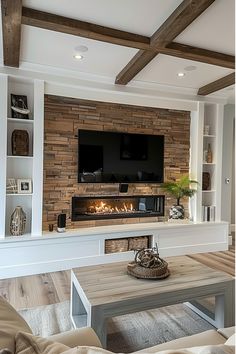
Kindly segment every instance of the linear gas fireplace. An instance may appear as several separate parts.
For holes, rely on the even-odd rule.
[[[103,219],[126,218],[137,217],[143,217],[164,216],[164,205],[165,197],[162,195],[153,195],[151,196],[120,196],[78,197],[72,197],[72,221],[88,220]]]

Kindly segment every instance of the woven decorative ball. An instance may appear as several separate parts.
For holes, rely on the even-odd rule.
[[[168,267],[168,263],[166,261],[162,260],[162,266],[153,268],[146,268],[141,266],[135,262],[134,261],[129,263],[127,267],[127,273],[137,278],[146,279],[162,279],[167,278],[170,274]]]
[[[148,249],[144,248],[140,250],[138,250],[135,256],[135,260],[129,263],[127,267],[127,273],[137,278],[148,279],[163,279],[169,276],[170,274],[168,267],[168,263],[166,261],[159,257],[157,246],[156,248]]]

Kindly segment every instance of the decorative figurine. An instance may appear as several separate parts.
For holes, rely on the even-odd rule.
[[[128,264],[127,269],[127,273],[137,278],[150,279],[163,279],[169,276],[170,274],[168,267],[168,263],[166,261],[159,257],[158,248],[157,243],[156,246],[152,248],[145,248],[134,251],[136,252],[134,261]]]
[[[29,119],[29,115],[30,111],[28,108],[27,101],[27,96],[23,95],[19,95],[11,94],[11,102],[12,118],[25,119]]]
[[[17,206],[11,216],[10,223],[10,234],[13,236],[19,236],[23,235],[25,231],[26,221],[26,215],[21,206]]]

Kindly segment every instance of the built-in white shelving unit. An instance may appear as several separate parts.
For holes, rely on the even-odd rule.
[[[198,189],[195,197],[191,200],[190,205],[192,213],[192,219],[197,222],[206,221],[221,221],[221,179],[222,157],[222,140],[223,118],[223,104],[204,102],[199,102],[197,111],[191,113],[191,148],[190,169],[191,177],[199,182]],[[212,161],[207,160],[207,156],[206,152],[209,146],[212,153]],[[203,172],[205,176],[209,178],[209,184],[207,187],[203,186]]]
[[[0,137],[3,144],[3,150],[0,156],[2,172],[0,180],[0,191],[3,202],[0,207],[1,220],[5,220],[0,227],[0,238],[4,238],[11,237],[10,232],[10,218],[16,206],[21,206],[26,214],[26,228],[23,236],[15,236],[16,238],[23,237],[27,234],[33,237],[42,235],[42,188],[43,166],[43,131],[44,89],[44,82],[40,80],[35,80],[5,75],[1,75],[0,80],[1,92],[4,92],[1,102],[0,115]],[[22,130],[27,131],[29,138],[29,152],[27,156],[21,156],[13,155],[12,148],[12,134],[14,130]],[[27,119],[17,118],[12,118],[11,103],[11,94],[27,96],[27,102],[30,112]],[[7,182],[9,178],[17,179],[27,179],[32,181],[32,191],[29,193],[6,193]]]
[[[27,214],[27,223],[26,232],[32,236],[38,236],[42,234],[42,205],[43,161],[44,83],[43,81],[1,74],[0,77],[0,87],[2,93],[0,97],[0,135],[2,146],[0,153],[1,168],[0,183],[0,195],[1,199],[0,214],[1,220],[5,220],[5,224],[1,222],[0,229],[0,238],[4,238],[10,235],[9,231],[10,217],[14,209],[17,205],[21,205]],[[220,212],[221,208],[221,173],[217,172],[221,170],[222,160],[222,135],[223,113],[223,104],[212,103],[208,102],[199,102],[197,111],[191,113],[191,156],[190,167],[191,177],[199,181],[198,191],[192,203],[195,207],[191,207],[191,219],[197,222],[204,221],[204,206],[214,207],[215,211],[214,220],[219,222],[221,218]],[[12,133],[15,129],[26,130],[29,135],[29,156],[13,156],[11,149],[11,139]],[[11,94],[22,95],[27,95],[28,107],[30,110],[29,119],[24,119],[12,118],[11,111]],[[23,179],[32,179],[32,194],[17,193],[6,194],[6,184],[8,178]],[[210,178],[210,187],[206,190],[202,190],[202,180],[203,172],[209,174]],[[209,143],[212,151],[212,161],[208,162],[204,160],[204,151],[207,150]],[[209,126],[208,132],[204,127]]]
[[[64,234],[52,233],[42,235],[42,205],[43,181],[44,84],[42,80],[25,78],[12,75],[0,74],[0,139],[1,143],[0,156],[0,267],[0,278],[6,278],[34,274],[47,271],[54,271],[78,266],[122,260],[129,260],[133,258],[133,254],[125,252],[112,255],[104,255],[104,240],[108,238],[132,237],[146,235],[153,235],[153,242],[158,241],[161,252],[165,256],[182,255],[188,253],[220,251],[227,249],[228,241],[228,224],[221,221],[221,182],[222,146],[223,104],[204,102],[188,102],[182,107],[181,99],[175,108],[191,110],[190,157],[190,171],[191,177],[199,182],[197,193],[190,201],[191,205],[191,220],[188,224],[168,223],[142,223],[81,229],[69,231]],[[13,156],[11,149],[11,136],[14,129],[28,130],[30,143],[29,156]],[[29,120],[11,118],[10,94],[26,95],[30,111]],[[20,236],[11,236],[9,230],[11,215],[17,205],[22,206],[27,216],[27,223],[24,235]],[[32,192],[28,194],[22,193],[6,193],[7,178],[32,179]],[[49,90],[50,94],[59,94],[74,97],[81,97],[75,87],[65,87],[61,85],[56,86],[56,91]],[[203,205],[215,206],[215,222],[203,222]],[[209,172],[211,177],[211,189],[202,191],[202,172]],[[203,161],[203,152],[210,142],[213,158],[211,164]],[[204,125],[209,125],[209,134],[204,134]],[[173,106],[172,99],[168,99],[169,108]],[[164,108],[167,101],[164,99]]]
[[[221,221],[221,177],[222,155],[222,139],[223,117],[223,105],[206,103],[205,102],[203,122],[203,137],[202,144],[203,148],[202,165],[202,180],[201,184],[202,188],[202,216],[201,214],[202,221]],[[207,153],[209,146],[212,154],[212,161],[207,161]],[[203,175],[206,175],[209,180],[209,186],[204,186]]]

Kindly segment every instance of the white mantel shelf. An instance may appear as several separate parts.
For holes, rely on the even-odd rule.
[[[60,239],[72,237],[80,237],[96,235],[104,235],[117,234],[121,234],[121,238],[124,233],[135,232],[141,232],[154,231],[170,229],[182,229],[184,226],[184,229],[189,228],[191,229],[193,225],[205,228],[206,226],[227,225],[229,224],[225,222],[192,222],[188,220],[184,221],[175,221],[157,222],[143,223],[125,224],[113,225],[90,227],[86,228],[68,229],[65,232],[59,233],[57,231],[49,232],[44,231],[42,235],[31,237],[33,235],[29,234],[22,236],[7,236],[6,238],[0,239],[0,247],[1,249],[1,244],[30,241],[31,242],[36,241],[40,241],[44,242],[44,240],[53,239],[53,240]]]
[[[64,233],[50,232],[46,232],[41,236],[33,236],[29,235],[16,237],[7,237],[0,241],[0,279],[69,269],[75,267],[119,261],[126,260],[128,261],[133,259],[133,251],[109,254],[105,254],[105,240],[110,239],[141,236],[151,236],[151,241],[153,246],[158,243],[159,250],[161,257],[175,256],[205,252],[211,252],[224,250],[228,250],[228,223],[224,222],[201,222],[197,223],[186,221],[180,222],[159,222],[128,224],[74,229],[68,230]]]

